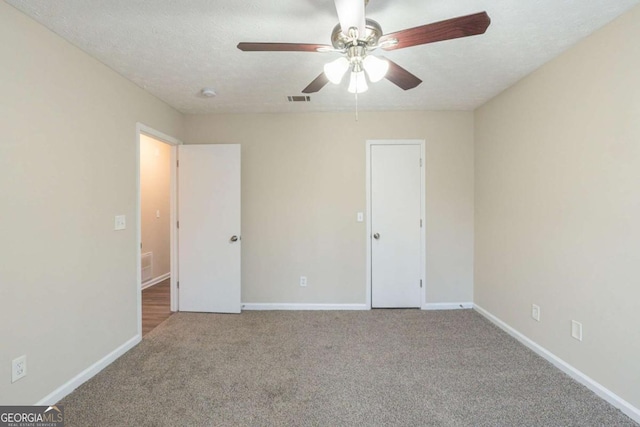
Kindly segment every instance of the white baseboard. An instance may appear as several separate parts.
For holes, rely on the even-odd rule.
[[[365,304],[322,304],[300,303],[242,303],[242,310],[369,310],[370,308]],[[430,303],[424,304],[421,308],[424,310],[444,310],[465,309],[469,309],[473,308],[473,303],[469,302],[462,302],[460,303]]]
[[[591,378],[530,339],[478,305],[474,303],[474,309],[483,316],[512,336],[526,346],[561,370],[571,377],[591,390],[597,395],[620,410],[636,422],[640,424],[640,409],[635,407],[625,400]]]
[[[171,273],[169,272],[155,278],[153,278],[141,284],[141,289],[143,290],[154,285],[159,283],[171,277]]]
[[[245,310],[370,310],[365,304],[316,304],[294,303],[242,303],[242,309]]]
[[[457,303],[426,303],[422,305],[421,310],[450,310],[465,309],[469,309],[473,308],[473,303],[469,302],[461,302]]]
[[[34,405],[42,406],[47,405],[47,406],[55,404],[85,382],[94,376],[118,358],[136,345],[141,341],[141,335],[136,335],[95,363],[74,377],[40,400]]]

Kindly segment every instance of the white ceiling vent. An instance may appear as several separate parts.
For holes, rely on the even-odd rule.
[[[310,102],[310,96],[289,96],[287,97],[289,102]]]

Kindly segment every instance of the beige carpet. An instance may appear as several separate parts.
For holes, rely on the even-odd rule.
[[[143,342],[63,400],[68,426],[381,426],[385,425],[418,426],[636,426],[633,421],[520,344],[471,310],[428,312],[416,310],[374,310],[358,312],[248,312],[238,315],[177,313],[146,336]]]

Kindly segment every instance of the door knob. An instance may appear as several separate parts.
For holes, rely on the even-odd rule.
[[[373,235],[374,239],[378,240],[380,238],[380,234],[378,233],[376,233]]]
[[[230,242],[235,242],[239,240],[238,236],[234,235],[230,238]]]

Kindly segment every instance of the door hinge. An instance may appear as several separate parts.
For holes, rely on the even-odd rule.
[[[176,166],[179,167],[179,160],[176,161]]]
[[[423,163],[422,158],[420,158],[420,167],[422,167]]]
[[[140,248],[142,251],[142,241],[140,244]]]
[[[177,221],[177,227],[179,230],[179,221]]]
[[[423,284],[422,278],[420,281],[420,288],[422,288]]]
[[[178,290],[180,286],[180,282],[178,281],[177,281],[177,286]]]
[[[420,220],[420,228],[422,228],[423,224],[423,222],[421,218]]]

